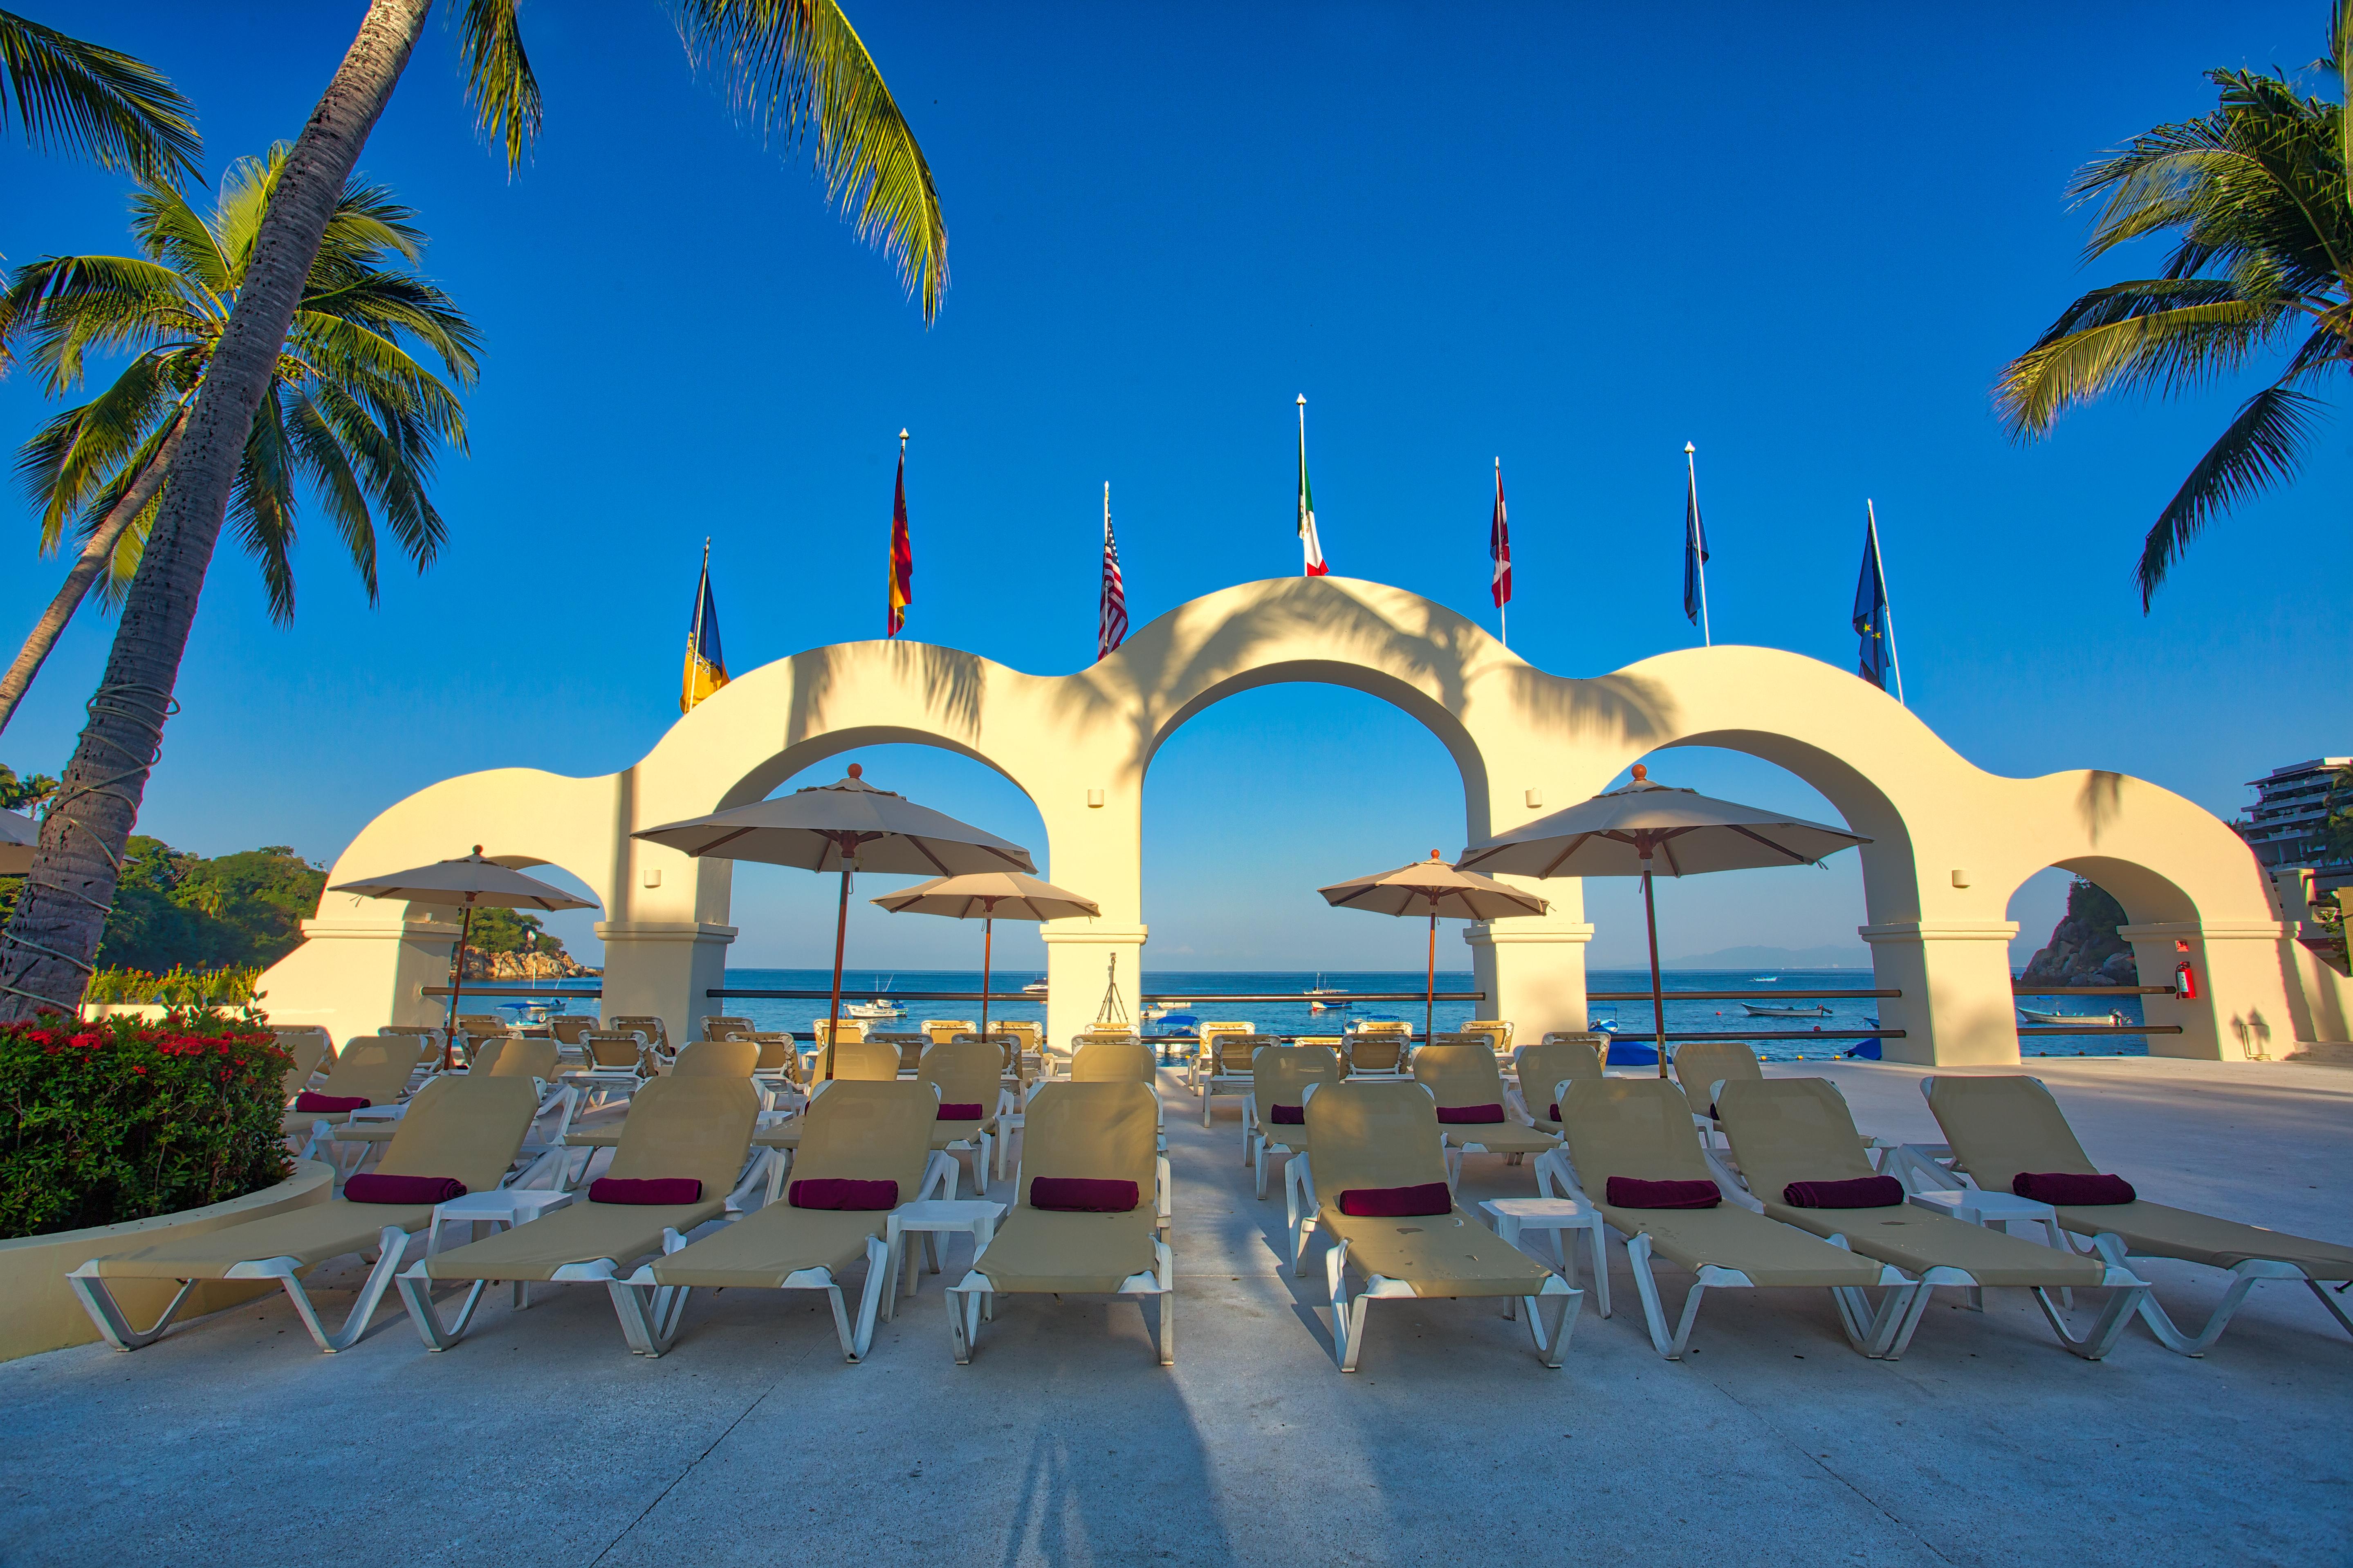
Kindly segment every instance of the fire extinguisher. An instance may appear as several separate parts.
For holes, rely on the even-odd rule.
[[[2177,963],[2174,973],[2176,994],[2179,1000],[2191,1001],[2198,999],[2196,976],[2189,962],[2185,959]]]

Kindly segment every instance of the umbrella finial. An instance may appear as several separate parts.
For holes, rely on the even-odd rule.
[[[848,765],[847,772],[849,777],[855,779],[862,776],[862,765],[854,762]]]
[[[1434,848],[1430,852],[1430,859],[1437,862],[1442,858],[1440,849]]]
[[[478,858],[481,856],[482,852],[482,846],[477,843],[472,848],[472,854]]]
[[[1631,770],[1631,778],[1633,782],[1638,783],[1647,782],[1648,776],[1646,764],[1635,763]]]

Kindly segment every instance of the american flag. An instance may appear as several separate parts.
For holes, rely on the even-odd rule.
[[[1105,482],[1103,493],[1103,549],[1098,647],[1099,661],[1119,647],[1127,634],[1128,625],[1123,575],[1116,550],[1109,508],[1109,484]]]

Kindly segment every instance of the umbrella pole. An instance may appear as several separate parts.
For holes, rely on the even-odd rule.
[[[1424,1044],[1434,1042],[1435,944],[1438,923],[1438,916],[1434,910],[1430,918],[1428,985],[1424,1037]]]
[[[1663,1025],[1662,995],[1656,930],[1651,873],[1647,853],[1643,858],[1642,887],[1645,907],[1654,1009],[1655,1047],[1660,1079],[1668,1077],[1667,1050]]]
[[[981,990],[980,1033],[985,1038],[987,1034],[989,990],[993,956],[993,915],[985,918],[984,968]]]
[[[834,1044],[838,1036],[840,1015],[843,960],[846,942],[846,921],[850,874],[849,863],[845,858],[840,874],[840,889],[838,910],[836,951],[833,968],[830,1010],[826,1049],[824,1055],[824,1078],[833,1078]]]
[[[458,950],[445,1045],[445,1067],[454,1065],[452,1058],[458,1048],[457,1022],[462,994],[466,949],[469,943],[473,907],[470,894],[461,920],[461,936]]]

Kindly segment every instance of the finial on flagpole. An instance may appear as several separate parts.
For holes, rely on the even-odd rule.
[[[1695,453],[1695,446],[1692,443],[1687,441],[1683,450],[1689,455]]]
[[[1297,396],[1296,401],[1299,405],[1303,406],[1307,400],[1303,394]]]
[[[903,446],[907,441],[909,437],[909,433],[907,429],[903,427],[899,434],[899,438]]]

